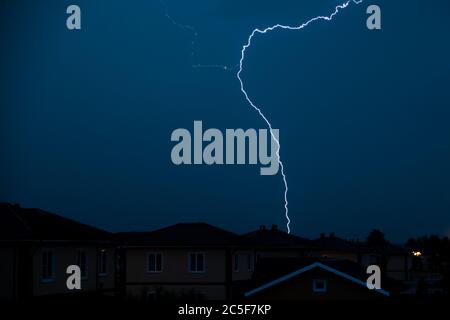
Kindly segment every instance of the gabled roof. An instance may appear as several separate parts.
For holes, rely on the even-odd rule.
[[[206,223],[180,223],[150,232],[122,232],[117,234],[118,238],[128,245],[146,246],[187,247],[197,246],[204,247],[218,247],[231,246],[237,243],[238,239],[238,235]]]
[[[278,230],[276,227],[272,227],[272,229],[261,228],[258,230],[241,235],[241,239],[240,242],[241,246],[257,247],[284,248],[309,248],[312,246],[312,242],[308,239],[304,238]]]
[[[51,213],[39,209],[29,208],[23,208],[18,205],[14,205],[7,203],[0,203],[0,241],[33,241],[37,240],[62,241],[106,241],[112,239],[112,235],[105,231],[73,220]]]
[[[255,270],[255,274],[252,281],[259,284],[253,289],[245,293],[245,297],[248,297],[286,281],[294,277],[299,276],[306,272],[316,268],[320,268],[359,285],[366,287],[365,279],[367,278],[367,274],[364,273],[361,266],[346,260],[327,260],[313,262],[309,259],[304,260],[292,259],[264,259],[266,263],[264,267],[259,266],[259,270]],[[389,297],[390,293],[382,289],[375,289],[374,291]],[[297,260],[296,268],[292,269],[293,264],[288,262],[289,260],[293,262]],[[277,272],[278,276],[269,275]],[[266,278],[266,281],[260,281],[265,278]],[[263,278],[257,279],[263,275]]]

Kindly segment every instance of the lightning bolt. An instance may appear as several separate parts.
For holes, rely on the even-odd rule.
[[[249,105],[258,112],[258,113],[268,126],[271,136],[277,145],[277,149],[276,153],[278,162],[280,167],[284,185],[284,204],[286,224],[287,233],[291,232],[290,226],[291,220],[289,213],[288,191],[289,191],[287,179],[285,172],[284,165],[281,159],[280,152],[281,146],[279,141],[275,135],[271,123],[261,110],[250,98],[245,88],[244,82],[241,78],[246,52],[251,46],[253,38],[258,34],[266,34],[277,29],[290,30],[300,30],[304,29],[314,22],[321,21],[332,21],[337,14],[342,10],[348,7],[351,3],[358,4],[362,3],[365,0],[348,0],[336,6],[331,14],[324,16],[317,16],[299,25],[294,26],[278,24],[263,29],[255,28],[250,34],[247,39],[247,43],[242,46],[238,69],[236,76],[240,84],[240,89]],[[199,35],[193,26],[180,24],[175,21],[168,13],[167,8],[163,2],[161,2],[165,9],[165,16],[176,26],[182,29],[188,30],[193,33],[194,39]],[[191,64],[195,68],[219,68],[228,71],[232,70],[236,67],[230,67],[225,65],[213,64],[209,65],[197,64]],[[192,47],[191,56],[192,58],[195,54],[195,40],[191,42]]]
[[[226,71],[232,71],[236,69],[238,65],[232,66],[225,65],[219,64],[201,64],[195,62],[196,50],[197,39],[199,34],[194,26],[177,22],[169,13],[167,5],[161,0],[159,1],[164,11],[164,16],[175,26],[180,29],[188,31],[192,34],[191,49],[190,58],[191,56],[191,66],[194,68],[208,68],[213,69],[211,68],[220,69]]]
[[[268,119],[261,110],[250,98],[245,88],[244,83],[241,77],[241,74],[243,70],[243,66],[247,49],[251,47],[252,41],[256,34],[266,34],[276,29],[301,30],[307,27],[312,23],[318,21],[331,21],[341,10],[347,8],[353,1],[355,4],[359,4],[364,0],[349,0],[336,6],[333,12],[327,16],[319,16],[312,18],[300,25],[294,26],[284,25],[278,24],[262,29],[257,28],[252,31],[247,40],[247,43],[242,48],[238,71],[236,75],[240,83],[240,89],[248,103],[256,110],[267,125],[270,131],[272,138],[276,143],[277,147],[276,153],[284,184],[284,204],[287,234],[291,232],[290,228],[291,220],[289,214],[288,190],[289,191],[287,179],[285,172],[283,163],[281,159],[280,152],[281,146],[279,141],[274,134],[271,122]]]

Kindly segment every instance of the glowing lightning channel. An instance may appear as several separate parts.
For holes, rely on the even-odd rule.
[[[285,188],[284,195],[284,203],[287,232],[290,233],[290,226],[291,220],[289,216],[288,199],[288,185],[283,163],[280,156],[280,143],[274,134],[272,125],[265,115],[263,113],[260,108],[256,106],[250,98],[246,90],[245,90],[243,81],[241,77],[246,51],[251,45],[253,37],[257,34],[265,34],[276,29],[300,30],[305,28],[312,23],[319,20],[330,21],[338,14],[340,10],[347,8],[352,1],[356,4],[360,4],[363,0],[349,0],[335,7],[335,10],[328,16],[317,16],[298,26],[293,26],[277,24],[262,30],[257,28],[253,30],[248,39],[246,44],[242,47],[239,65],[239,69],[236,75],[240,83],[240,88],[248,103],[256,110],[266,123],[269,128],[272,138],[277,143],[277,149],[276,153],[281,171]]]
[[[164,10],[164,16],[175,26],[180,29],[186,30],[192,34],[191,47],[191,51],[190,55],[191,59],[191,66],[194,68],[210,68],[219,69],[225,71],[231,71],[238,67],[237,65],[233,66],[229,66],[220,64],[206,64],[194,63],[195,58],[196,54],[197,39],[199,35],[195,27],[191,25],[179,23],[170,15],[167,5],[161,0],[160,3]]]
[[[281,146],[279,141],[274,134],[271,123],[263,113],[260,108],[256,106],[250,98],[245,88],[244,83],[241,77],[246,51],[251,46],[252,40],[256,34],[265,34],[276,29],[301,30],[305,28],[314,22],[322,20],[323,21],[330,21],[343,9],[347,8],[351,3],[360,4],[365,0],[348,0],[345,2],[336,6],[333,12],[328,16],[317,16],[298,26],[293,26],[277,24],[263,29],[254,29],[247,39],[247,43],[242,47],[240,60],[237,67],[239,67],[236,75],[240,83],[240,88],[247,101],[259,114],[266,123],[270,131],[272,138],[276,143],[277,147],[276,153],[281,171],[285,188],[284,195],[284,203],[287,232],[290,233],[290,226],[291,220],[289,216],[288,199],[288,185],[283,163],[281,160],[280,151]],[[191,57],[194,57],[195,53],[195,39],[199,36],[194,26],[181,24],[174,20],[169,14],[167,8],[164,2],[160,1],[165,11],[165,17],[171,21],[171,23],[181,29],[187,30],[193,34],[194,39],[191,43]],[[232,71],[235,67],[217,64],[192,64],[192,67],[197,68],[216,68],[228,71]]]

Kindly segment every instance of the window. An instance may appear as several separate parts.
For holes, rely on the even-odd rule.
[[[190,253],[189,256],[189,272],[198,273],[205,272],[205,254],[203,253]]]
[[[147,267],[147,271],[150,272],[162,272],[162,254],[160,253],[149,253],[148,256]]]
[[[239,272],[239,254],[235,254],[234,257],[234,269],[233,267],[234,272]]]
[[[314,279],[313,282],[313,292],[319,293],[323,293],[327,291],[327,284],[326,280],[322,279]]]
[[[249,253],[247,259],[248,269],[249,271],[253,270],[253,258],[252,254]]]
[[[49,282],[54,280],[54,273],[55,275],[54,268],[54,263],[55,263],[54,259],[54,255],[52,251],[48,250],[44,250],[42,253],[41,270],[41,280],[44,282]]]
[[[106,250],[102,249],[98,252],[98,274],[101,276],[106,276],[107,274],[107,254]]]
[[[81,278],[83,279],[87,279],[87,256],[85,251],[81,250],[80,249],[77,253],[77,259],[76,263],[79,267],[81,272]]]

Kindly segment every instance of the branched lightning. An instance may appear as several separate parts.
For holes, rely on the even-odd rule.
[[[254,29],[247,39],[247,43],[242,48],[238,71],[236,75],[240,83],[240,88],[247,101],[259,114],[266,123],[270,131],[272,138],[276,143],[277,147],[276,153],[281,171],[285,189],[284,192],[284,203],[287,233],[290,233],[290,226],[291,220],[289,216],[288,197],[288,185],[283,163],[281,160],[280,151],[281,146],[279,141],[274,134],[272,126],[270,122],[258,106],[257,107],[250,98],[245,88],[244,83],[241,77],[246,51],[251,45],[253,37],[257,34],[265,34],[276,29],[300,30],[305,28],[312,23],[319,20],[330,21],[338,14],[340,10],[347,8],[352,1],[356,4],[360,4],[363,0],[348,0],[345,2],[335,7],[334,11],[329,16],[318,16],[313,18],[298,26],[293,26],[277,24],[263,29]]]
[[[200,64],[195,61],[197,39],[198,37],[198,33],[195,27],[191,25],[179,23],[170,15],[166,4],[161,0],[160,1],[161,5],[164,9],[164,15],[172,24],[178,28],[185,30],[192,34],[191,47],[191,51],[190,55],[191,59],[191,64],[193,68],[213,68],[222,70],[227,71],[231,71],[237,68],[237,65],[233,66],[229,66],[220,64]]]
[[[252,41],[256,34],[266,34],[277,29],[292,30],[301,30],[307,27],[314,22],[319,21],[330,21],[342,10],[348,7],[352,3],[359,4],[363,2],[363,0],[348,0],[343,3],[336,6],[331,14],[327,16],[317,16],[299,25],[294,26],[278,24],[262,29],[256,28],[252,31],[247,39],[247,43],[243,45],[236,75],[240,84],[240,89],[249,105],[256,110],[269,128],[272,139],[276,142],[277,148],[276,153],[284,184],[284,203],[287,233],[290,233],[290,226],[291,220],[289,215],[288,198],[288,186],[287,177],[285,173],[283,162],[281,160],[280,152],[281,146],[279,141],[275,135],[271,123],[261,110],[250,98],[245,88],[241,75],[247,49],[251,48]],[[190,31],[193,35],[194,39],[191,43],[191,57],[194,57],[196,40],[198,34],[196,30],[193,26],[180,24],[177,22],[168,14],[167,7],[161,2],[165,9],[165,16],[177,27]],[[227,71],[237,68],[224,65],[216,64],[206,65],[193,63],[191,67],[198,68],[218,68]]]

